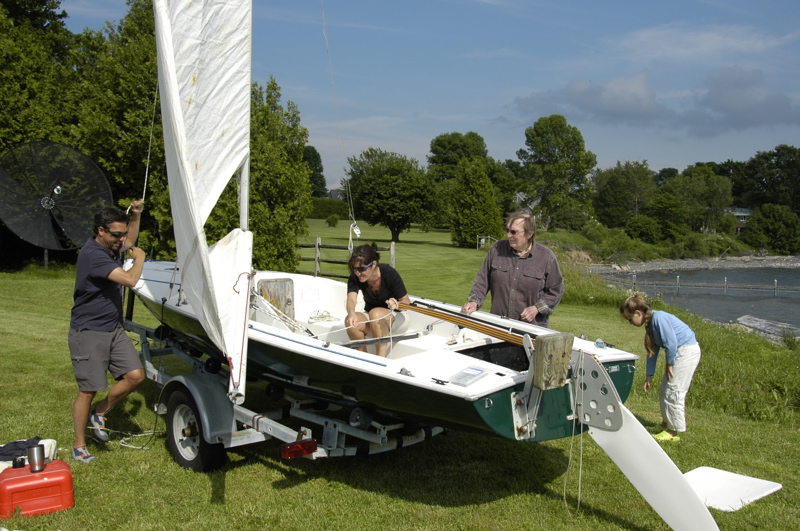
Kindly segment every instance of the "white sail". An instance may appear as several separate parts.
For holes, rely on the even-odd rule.
[[[244,398],[244,376],[246,372],[246,331],[250,273],[252,268],[252,234],[247,229],[247,186],[241,186],[244,195],[242,225],[210,248],[207,245],[204,224],[226,185],[238,173],[247,183],[249,167],[252,0],[228,0],[212,2],[196,2],[189,0],[154,0],[160,94],[170,195],[178,259],[185,295],[210,338],[229,360],[231,371],[229,394],[234,402],[241,403]]]

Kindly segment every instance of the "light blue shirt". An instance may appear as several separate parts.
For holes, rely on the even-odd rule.
[[[697,344],[697,342],[694,332],[682,321],[675,316],[667,312],[654,310],[652,313],[651,323],[649,328],[653,330],[654,348],[654,355],[647,358],[646,374],[651,376],[655,373],[656,363],[660,348],[664,348],[666,352],[666,363],[670,365],[675,365],[678,347]]]

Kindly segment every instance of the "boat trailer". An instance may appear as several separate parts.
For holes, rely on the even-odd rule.
[[[240,405],[233,404],[227,396],[228,376],[215,357],[203,361],[197,351],[180,339],[125,319],[124,328],[140,337],[140,354],[148,380],[153,381],[162,389],[153,407],[156,413],[165,416],[169,450],[180,466],[198,471],[211,471],[223,465],[226,449],[276,439],[284,443],[281,447],[281,457],[287,459],[302,457],[312,459],[380,453],[411,445],[445,432],[445,427],[414,427],[399,419],[391,424],[376,422],[371,413],[360,408],[352,408],[348,420],[342,420],[338,406],[323,404],[317,399],[288,399],[289,405],[258,413]],[[171,376],[161,364],[153,361],[166,356],[175,356],[189,365],[190,373]],[[295,429],[286,424],[290,418],[316,426],[316,431],[304,426]]]

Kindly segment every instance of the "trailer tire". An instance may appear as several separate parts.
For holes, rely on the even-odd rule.
[[[177,463],[183,467],[199,472],[211,471],[221,467],[226,455],[224,446],[220,443],[210,444],[203,437],[203,429],[195,400],[190,394],[182,389],[175,391],[171,394],[167,403],[167,440],[170,452]]]

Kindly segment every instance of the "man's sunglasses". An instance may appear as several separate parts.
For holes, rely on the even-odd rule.
[[[525,232],[520,230],[506,229],[506,233],[511,235],[514,236],[520,233],[521,233]]]
[[[123,232],[111,231],[104,227],[103,227],[106,232],[112,236],[118,239],[120,239],[127,236],[128,235],[128,231]]]
[[[356,272],[365,272],[370,269],[374,263],[374,261],[369,264],[361,266],[356,267],[355,265],[352,269]]]

